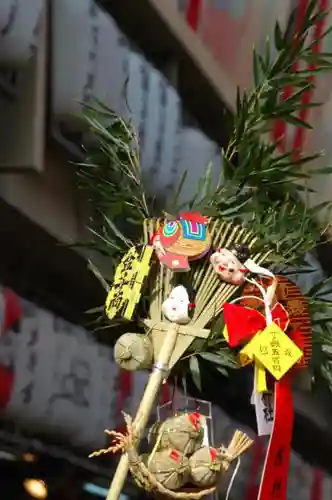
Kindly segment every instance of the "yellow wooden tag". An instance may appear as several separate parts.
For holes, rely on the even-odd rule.
[[[250,343],[251,345],[250,349],[252,353],[277,380],[283,377],[288,370],[297,363],[304,353],[299,348],[275,323],[271,323],[261,334],[255,336]]]
[[[254,357],[253,349],[252,348],[254,338],[249,343],[245,345],[239,353],[239,357],[240,363],[243,366],[249,364],[253,361]],[[258,335],[257,333],[256,336]]]
[[[239,353],[240,363],[243,367],[253,362],[255,363],[255,379],[254,383],[255,389],[259,392],[266,392],[267,390],[266,372],[264,367],[259,361],[255,359],[254,350],[254,339],[262,333],[260,331]]]
[[[153,251],[153,246],[144,246],[140,252],[133,246],[124,256],[121,261],[116,270],[113,283],[106,300],[105,309],[107,317],[111,319],[119,315],[130,321],[141,296],[141,292],[145,279],[149,272],[151,259]]]
[[[256,367],[255,374],[256,378],[255,383],[255,389],[260,393],[267,392],[267,388],[266,371],[263,365],[257,360],[255,360]]]

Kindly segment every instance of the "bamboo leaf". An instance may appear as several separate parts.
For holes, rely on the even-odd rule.
[[[201,379],[200,368],[198,360],[199,359],[195,356],[191,356],[189,359],[189,365],[191,374],[194,382],[198,390],[201,391],[202,389]]]
[[[275,46],[277,50],[282,50],[284,46],[284,40],[280,26],[278,20],[275,25],[274,37],[275,45]]]

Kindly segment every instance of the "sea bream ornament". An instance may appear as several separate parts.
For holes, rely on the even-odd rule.
[[[207,226],[208,222],[207,218],[195,212],[185,212],[180,214],[179,219],[167,221],[152,238],[152,244],[161,264],[167,267],[173,271],[189,271],[190,267],[189,262],[205,256],[208,252],[211,245],[211,236]]]

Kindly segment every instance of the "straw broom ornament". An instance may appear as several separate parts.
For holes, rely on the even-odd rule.
[[[151,413],[158,393],[162,384],[175,364],[184,354],[195,338],[206,339],[210,333],[208,326],[221,313],[223,305],[237,290],[240,283],[230,277],[228,283],[224,281],[206,254],[212,246],[217,252],[221,248],[230,251],[232,258],[236,257],[233,251],[237,244],[246,249],[246,261],[239,264],[241,274],[245,275],[250,270],[260,269],[259,264],[266,259],[269,253],[251,254],[251,260],[247,260],[257,239],[253,233],[242,227],[217,219],[208,219],[196,213],[180,214],[179,220],[151,219],[144,221],[143,229],[144,255],[151,242],[157,258],[151,257],[149,271],[141,272],[138,267],[137,273],[148,275],[149,317],[141,320],[152,343],[153,349],[153,368],[134,421],[137,445]],[[121,458],[106,500],[118,500],[126,478],[129,466],[129,456],[126,452]],[[184,265],[183,256],[187,267],[192,268],[185,273],[187,281],[195,292],[195,303],[193,303],[188,289],[184,286],[176,283],[184,275],[173,268],[177,260]],[[166,236],[173,232],[178,239],[176,246],[162,246]],[[129,305],[130,293],[122,310],[134,309]],[[229,272],[232,272],[233,263],[229,261]],[[108,311],[113,303],[108,300]],[[109,292],[114,298],[114,289]],[[182,247],[185,255],[180,255]],[[170,256],[166,254],[171,247]],[[173,263],[169,266],[169,257]],[[224,268],[228,265],[224,260]],[[167,227],[171,221],[171,228]]]

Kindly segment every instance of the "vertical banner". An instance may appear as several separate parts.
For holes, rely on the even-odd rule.
[[[267,452],[258,496],[258,500],[287,500],[287,484],[289,469],[291,450],[291,443],[293,431],[294,414],[292,390],[289,377],[285,376],[275,384],[275,396],[274,409],[275,413],[272,432]]]

